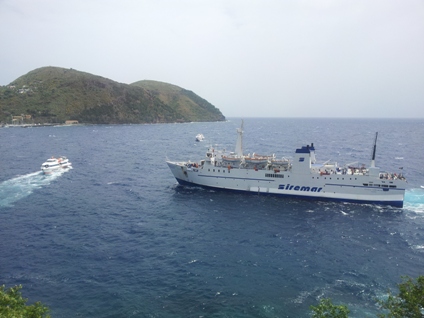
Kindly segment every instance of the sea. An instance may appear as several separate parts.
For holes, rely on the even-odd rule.
[[[375,317],[379,313],[378,300],[384,300],[390,291],[396,294],[403,275],[416,278],[424,273],[424,119],[244,118],[244,153],[274,154],[279,158],[290,158],[299,146],[314,143],[318,162],[336,161],[340,164],[354,163],[369,165],[376,131],[378,132],[376,165],[389,172],[402,172],[408,180],[404,208],[374,205],[306,200],[179,186],[167,166],[166,160],[201,160],[209,146],[233,150],[242,118],[230,118],[224,122],[131,125],[94,125],[18,128],[0,128],[0,285],[10,286],[23,285],[22,292],[29,304],[39,301],[49,307],[52,318],[91,317],[99,318],[128,317],[168,318],[181,317],[311,317],[310,305],[317,305],[322,298],[330,298],[334,304],[344,304],[350,309],[350,317]],[[48,157],[66,155],[74,167],[47,176],[41,173],[40,166]],[[205,136],[204,142],[194,142],[198,132]]]

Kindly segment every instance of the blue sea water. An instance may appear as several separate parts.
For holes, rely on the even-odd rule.
[[[29,298],[29,303],[40,301],[49,307],[53,317],[309,317],[311,305],[316,305],[321,297],[329,297],[336,303],[346,304],[351,311],[351,317],[375,317],[378,310],[375,300],[384,298],[389,288],[395,292],[402,275],[414,277],[424,274],[424,188],[424,147],[424,120],[366,119],[244,119],[244,151],[290,157],[297,147],[314,142],[318,161],[330,160],[346,163],[358,161],[369,165],[375,131],[379,132],[376,164],[385,170],[397,172],[401,166],[408,180],[404,209],[382,206],[312,201],[179,187],[165,163],[166,158],[177,160],[200,160],[210,144],[233,150],[240,119],[233,118],[226,122],[178,124],[15,128],[0,128],[0,283],[9,286],[23,284],[23,296]],[[44,177],[39,171],[41,163],[53,155],[66,155],[73,164],[73,169]],[[194,140],[197,133],[204,133],[206,140],[197,144]]]

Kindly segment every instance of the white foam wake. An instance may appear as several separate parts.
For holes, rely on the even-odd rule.
[[[49,175],[44,175],[41,171],[35,172],[20,176],[4,181],[0,183],[0,207],[4,207],[11,206],[15,202],[30,195],[34,190],[49,185],[52,181],[56,179],[70,169],[62,169]]]
[[[417,213],[424,213],[424,189],[422,188],[412,188],[414,189],[407,190],[405,193],[404,205],[404,209],[410,210]]]

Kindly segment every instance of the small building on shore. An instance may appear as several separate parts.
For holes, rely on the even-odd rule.
[[[76,120],[66,120],[65,123],[65,125],[75,125],[80,123]]]

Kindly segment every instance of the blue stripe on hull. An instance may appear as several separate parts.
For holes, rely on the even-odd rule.
[[[284,196],[285,197],[296,198],[310,200],[330,201],[337,202],[346,202],[364,204],[373,204],[386,205],[401,208],[403,207],[403,201],[378,201],[356,200],[340,199],[334,198],[316,197],[299,195],[291,194],[285,194],[269,193],[261,192],[260,195]],[[182,179],[176,178],[179,184],[186,186],[196,186],[209,189],[225,191],[238,192],[252,194],[258,194],[255,192],[242,190],[232,189],[228,189],[201,185],[194,183],[188,182]]]

